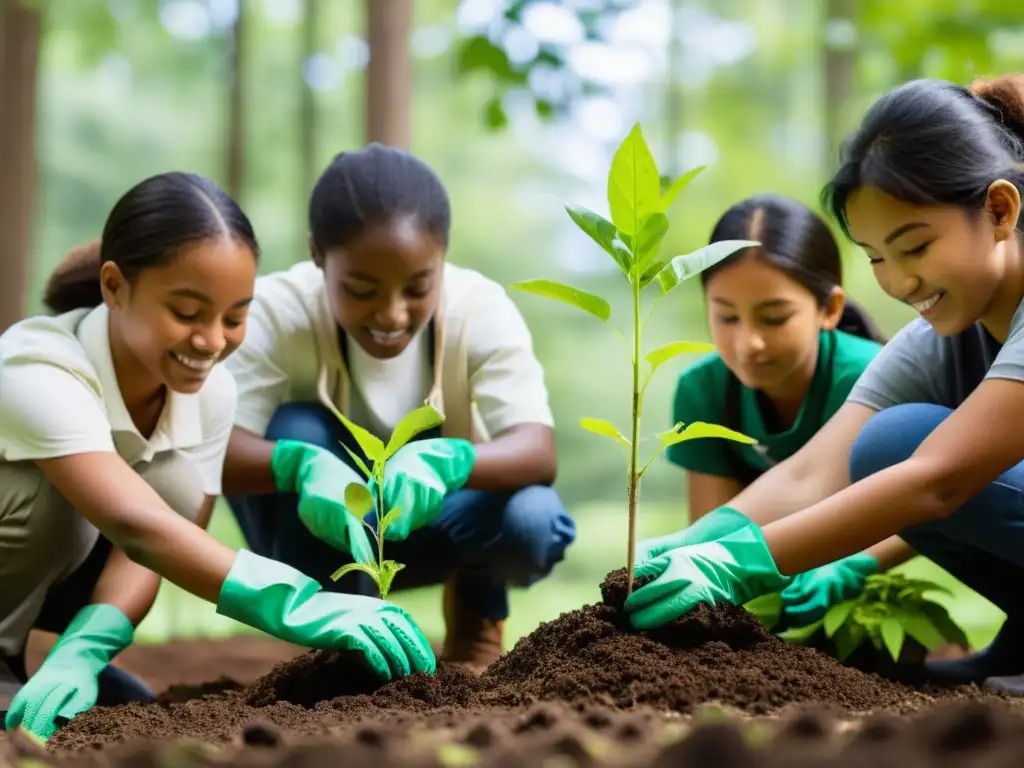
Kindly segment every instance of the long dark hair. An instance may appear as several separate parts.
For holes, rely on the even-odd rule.
[[[103,301],[99,277],[102,263],[113,261],[128,281],[132,281],[145,269],[167,265],[189,246],[207,239],[227,235],[247,246],[258,261],[260,250],[250,221],[237,203],[211,180],[193,173],[169,172],[148,178],[133,187],[118,200],[108,217],[101,238],[74,248],[51,275],[44,290],[44,304],[56,313],[98,306]]]
[[[823,206],[833,214],[848,238],[850,233],[846,210],[849,195],[865,185],[876,187],[894,198],[916,205],[950,205],[976,215],[983,211],[990,185],[999,178],[1012,182],[1024,196],[1024,75],[1013,75],[987,80],[980,80],[965,88],[946,81],[921,79],[904,83],[881,96],[869,109],[856,132],[844,144],[841,167],[822,191]]]
[[[701,280],[705,290],[711,277],[731,264],[754,253],[808,290],[822,307],[826,305],[835,288],[842,286],[842,264],[840,250],[829,228],[821,218],[805,205],[795,200],[781,195],[766,193],[747,198],[729,208],[717,222],[710,237],[710,242],[739,239],[759,241],[760,246],[739,251],[702,272]],[[847,298],[837,329],[881,343],[886,341],[875,323],[861,307]]]

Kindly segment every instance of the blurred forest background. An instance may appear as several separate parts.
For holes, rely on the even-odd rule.
[[[1024,16],[1000,0],[403,0],[0,0],[0,330],[26,314],[41,312],[41,286],[70,248],[99,234],[112,203],[144,176],[172,169],[194,170],[216,179],[239,200],[254,222],[265,253],[262,271],[278,270],[306,257],[305,205],[313,180],[336,152],[375,140],[409,148],[435,167],[448,186],[455,212],[450,260],[479,270],[505,284],[535,276],[562,280],[598,294],[624,297],[617,267],[565,216],[561,201],[577,202],[606,213],[605,177],[612,152],[634,123],[639,121],[664,173],[675,176],[699,164],[708,165],[672,210],[666,253],[682,253],[703,245],[717,216],[743,196],[767,190],[788,194],[817,207],[818,192],[834,166],[838,143],[880,91],[913,77],[940,77],[959,81],[1024,69]],[[628,362],[613,334],[589,316],[554,302],[513,294],[535,333],[558,423],[559,489],[580,525],[580,541],[549,581],[514,596],[511,640],[561,612],[597,598],[597,582],[625,560],[625,456],[577,426],[582,415],[628,421]],[[165,584],[156,609],[139,631],[143,639],[239,631],[204,605]],[[651,536],[686,524],[683,473],[660,461],[644,480],[640,533]],[[647,343],[707,339],[704,307],[696,280],[660,306]],[[912,316],[878,290],[864,256],[845,245],[847,289],[891,334]],[[686,360],[662,369],[649,390],[645,432],[668,427],[674,377]],[[990,636],[1001,613],[960,589],[953,609],[979,642]],[[442,632],[437,589],[395,594],[432,634]],[[227,509],[218,509],[213,526],[218,537],[242,546]]]

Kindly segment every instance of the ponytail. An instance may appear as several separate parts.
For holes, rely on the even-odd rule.
[[[101,250],[101,240],[98,238],[73,248],[55,269],[49,278],[43,292],[43,301],[46,307],[55,314],[60,314],[77,309],[96,307],[103,302],[100,284]]]
[[[882,344],[886,344],[887,340],[868,313],[859,305],[847,298],[845,302],[844,308],[836,329],[863,338]]]

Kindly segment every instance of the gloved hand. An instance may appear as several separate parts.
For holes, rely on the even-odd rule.
[[[832,605],[854,598],[862,592],[867,577],[878,572],[879,564],[875,557],[866,553],[859,553],[796,575],[790,584],[781,594],[783,605],[783,617],[787,627],[803,627],[821,619]]]
[[[5,721],[6,730],[12,730],[20,725],[40,739],[47,740],[57,729],[56,718],[70,719],[95,705],[98,695],[98,677],[114,657],[132,642],[134,631],[132,623],[122,611],[110,604],[92,604],[81,609],[58,640],[39,669],[15,695]]]
[[[402,510],[388,526],[384,538],[393,541],[403,541],[412,532],[431,523],[442,510],[443,503],[447,495],[463,487],[468,479],[476,459],[476,448],[470,441],[454,438],[433,438],[411,442],[404,446],[386,463],[384,479],[384,507],[386,513],[397,506]],[[376,527],[376,510],[365,518],[369,525]]]
[[[685,546],[713,541],[725,535],[751,524],[749,518],[731,507],[723,506],[708,513],[689,526],[674,533],[643,540],[638,544],[635,559],[638,564],[660,556],[673,549]]]
[[[362,653],[375,671],[384,679],[390,680],[417,672],[434,673],[436,660],[429,644],[410,616],[398,606],[371,597],[324,592],[316,581],[285,564],[264,558],[242,549],[238,553],[221,590],[217,605],[217,612],[291,643],[318,649],[354,650]]]
[[[624,608],[631,616],[631,624],[638,629],[650,629],[665,625],[685,614],[702,601],[714,605],[723,603],[742,604],[758,596],[783,589],[791,580],[779,572],[765,542],[760,527],[748,522],[745,526],[713,541],[681,547],[639,565],[634,570],[635,577],[657,576],[655,580],[635,590],[626,600]]]
[[[354,482],[366,485],[365,480],[345,462],[327,450],[302,442],[290,440],[281,440],[276,442],[272,456],[271,467],[277,489],[283,492],[294,492],[298,494],[298,516],[313,535],[337,549],[350,554],[355,561],[368,564],[374,562],[374,549],[364,524],[347,510],[344,503],[346,486]]]

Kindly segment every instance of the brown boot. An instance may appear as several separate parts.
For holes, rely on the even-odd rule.
[[[493,621],[479,617],[456,598],[455,577],[451,576],[444,584],[443,609],[447,632],[442,655],[439,661],[461,665],[475,674],[480,674],[501,655],[503,648],[503,638],[504,620]]]

